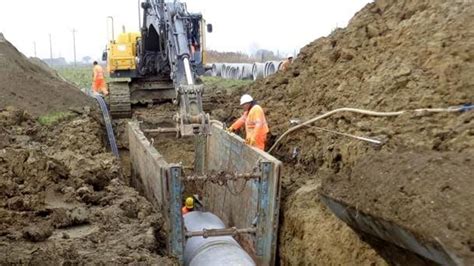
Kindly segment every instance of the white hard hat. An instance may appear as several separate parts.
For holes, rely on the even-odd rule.
[[[253,100],[253,99],[249,94],[245,94],[241,96],[240,101],[240,105],[241,105],[252,102]]]

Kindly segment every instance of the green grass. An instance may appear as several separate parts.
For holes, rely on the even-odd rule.
[[[254,82],[253,80],[235,80],[225,79],[218,77],[201,77],[201,78],[203,82],[206,87],[216,88],[225,89],[233,89],[241,87],[246,86]]]
[[[74,116],[75,115],[71,112],[54,112],[46,115],[40,116],[38,119],[38,121],[41,125],[48,126],[52,125],[69,118]]]
[[[80,88],[91,88],[92,82],[92,66],[89,67],[85,66],[79,66],[77,67],[64,67],[58,68],[56,69],[59,74],[64,78],[75,85]]]
[[[92,83],[92,67],[83,66],[77,67],[62,67],[56,69],[59,74],[64,78],[70,82],[74,84],[80,88],[90,88]],[[202,80],[205,86],[209,88],[214,88],[227,90],[231,90],[246,86],[254,82],[251,80],[237,80],[223,79],[219,77],[201,77]]]

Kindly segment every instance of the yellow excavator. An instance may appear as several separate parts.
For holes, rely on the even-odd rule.
[[[140,4],[144,15],[140,32],[122,32],[116,39],[109,42],[102,58],[107,61],[107,68],[111,79],[108,84],[109,90],[109,102],[111,115],[115,118],[126,118],[131,116],[131,104],[167,101],[173,101],[179,105],[179,110],[174,118],[176,125],[176,130],[180,136],[187,136],[207,133],[209,124],[209,116],[203,112],[202,103],[203,86],[195,83],[196,77],[204,73],[205,39],[205,32],[212,32],[212,25],[206,23],[201,14],[197,13],[188,13],[186,4],[178,1],[168,2],[161,0],[147,0]]]

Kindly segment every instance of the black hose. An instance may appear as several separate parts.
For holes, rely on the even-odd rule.
[[[119,158],[119,154],[114,134],[111,120],[106,103],[105,102],[101,95],[97,94],[93,94],[92,96],[96,99],[99,104],[104,120],[104,122],[106,126],[107,135],[111,150],[115,157]]]

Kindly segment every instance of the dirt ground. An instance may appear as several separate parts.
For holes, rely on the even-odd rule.
[[[447,248],[448,252],[460,258],[464,258],[467,266],[472,263],[474,245],[474,218],[470,211],[474,205],[474,181],[473,177],[474,162],[472,158],[473,153],[460,152],[407,151],[396,153],[377,152],[369,154],[355,164],[350,173],[344,173],[325,179],[323,193],[355,206],[362,212],[395,222],[410,231],[418,233],[422,238],[428,236],[427,242],[436,241]],[[372,192],[367,195],[368,190]]]
[[[283,191],[280,238],[280,262],[286,266],[314,261],[320,264],[344,264],[356,261],[362,264],[407,264],[401,259],[407,252],[392,256],[386,254],[386,243],[373,244],[336,219],[318,199],[317,190],[322,190],[360,210],[398,223],[425,239],[441,239],[445,245],[468,264],[473,256],[472,241],[474,234],[470,225],[473,221],[472,180],[473,165],[469,160],[474,153],[474,115],[472,111],[451,113],[409,113],[392,118],[372,117],[349,113],[339,113],[293,133],[282,140],[272,154],[284,162],[285,172],[282,187]],[[365,7],[352,18],[347,28],[335,30],[331,35],[316,40],[303,48],[289,70],[257,82],[235,94],[223,109],[223,121],[230,121],[236,117],[238,99],[242,93],[249,92],[263,106],[270,126],[270,147],[275,139],[290,127],[290,118],[305,121],[331,110],[344,107],[360,108],[377,111],[395,111],[422,108],[445,108],[474,102],[474,81],[472,74],[474,67],[474,5],[468,1],[409,1],[377,0]],[[315,127],[328,129],[383,141],[383,145],[376,145],[322,131]],[[431,263],[412,256],[408,264]],[[437,173],[441,164],[446,171]],[[387,176],[380,176],[383,171],[390,172]],[[411,161],[422,164],[415,168]],[[374,160],[380,157],[390,161]],[[439,174],[428,177],[431,172]],[[231,115],[227,110],[235,110]]]
[[[154,134],[146,134],[160,154],[162,154],[168,163],[181,164],[186,174],[186,172],[192,173],[194,166],[194,138],[190,137],[181,138],[177,138],[175,133],[162,133],[158,134],[152,133]],[[173,115],[177,113],[178,106],[171,103],[163,103],[147,108],[138,108],[134,109],[133,114],[134,119],[141,121],[141,129],[171,128],[175,128],[175,124],[173,121]]]
[[[474,208],[472,184],[474,145],[474,112],[469,111],[452,113],[408,113],[395,117],[375,117],[349,113],[339,113],[293,133],[282,140],[272,154],[284,162],[278,248],[280,265],[388,265],[429,265],[433,263],[389,244],[355,232],[337,218],[320,202],[319,193],[323,193],[354,207],[362,212],[396,223],[428,242],[441,241],[443,246],[467,265],[473,264],[474,250]],[[345,29],[337,29],[329,36],[316,40],[303,48],[290,69],[241,89],[232,95],[222,91],[206,103],[214,118],[229,123],[240,114],[238,99],[243,92],[250,92],[265,109],[271,132],[269,147],[290,125],[290,118],[305,121],[333,109],[349,107],[380,111],[395,111],[419,108],[441,108],[474,102],[474,5],[469,1],[377,0],[359,11]],[[0,251],[2,261],[36,263],[35,259],[43,258],[54,263],[68,261],[97,263],[115,258],[118,263],[137,262],[164,264],[173,262],[160,256],[159,215],[153,212],[150,204],[126,186],[117,161],[104,151],[102,143],[98,143],[100,126],[89,117],[79,117],[53,129],[43,129],[21,111],[3,110],[0,116],[0,172],[2,179],[0,186]],[[165,138],[154,138],[154,145],[170,160],[192,165],[192,159],[173,151],[190,154],[192,143],[176,145]],[[134,113],[146,127],[166,122],[162,118],[174,113],[175,105]],[[322,131],[316,127],[382,140],[382,146]],[[0,62],[3,67],[9,59],[1,49]],[[25,73],[31,73],[29,67],[17,59]],[[0,77],[0,91],[11,93],[1,84],[7,79]],[[42,106],[32,110],[40,113],[50,109]],[[10,48],[7,43],[0,40],[0,49]]]
[[[125,179],[118,161],[104,149],[102,138],[102,126],[88,115],[79,116],[48,128],[40,126],[25,112],[16,109],[1,109],[0,114],[0,133],[9,132],[0,144],[0,262],[10,264],[44,264],[83,263],[90,264],[119,263],[137,263],[171,265],[173,261],[163,256],[163,243],[157,240],[163,237],[161,216],[155,212],[150,203],[125,184]]]
[[[95,106],[94,101],[82,93],[79,89],[64,81],[50,71],[45,67],[36,62],[32,62],[22,54],[0,34],[0,108],[11,106],[25,110],[33,116],[38,116],[56,112],[64,112],[73,109],[77,109],[82,110],[84,106]]]
[[[295,265],[311,263],[325,265],[432,265],[433,263],[412,253],[367,235],[358,234],[333,215],[319,200],[319,193],[324,193],[357,207],[360,211],[395,222],[426,239],[440,239],[449,249],[469,263],[472,250],[472,219],[470,211],[473,207],[470,177],[473,167],[466,159],[473,156],[473,112],[459,113],[410,113],[390,118],[366,116],[348,113],[341,113],[317,122],[314,126],[381,140],[384,145],[376,145],[322,131],[315,127],[304,128],[290,135],[281,142],[272,154],[284,162],[279,243],[279,262],[283,265]],[[250,92],[264,108],[271,128],[270,145],[290,126],[289,119],[307,120],[332,109],[350,107],[381,111],[391,111],[456,106],[474,101],[474,82],[470,74],[473,69],[472,24],[473,6],[463,2],[447,3],[440,1],[375,1],[356,14],[346,29],[337,29],[330,36],[319,39],[305,47],[289,70],[240,89],[233,94],[215,87],[207,91],[204,101],[213,118],[229,123],[241,114],[238,99],[243,92]],[[192,143],[176,142],[170,137],[154,137],[154,145],[169,161],[192,165]],[[143,127],[170,126],[164,119],[172,116],[176,106],[167,105],[135,112],[137,119],[144,121]]]

